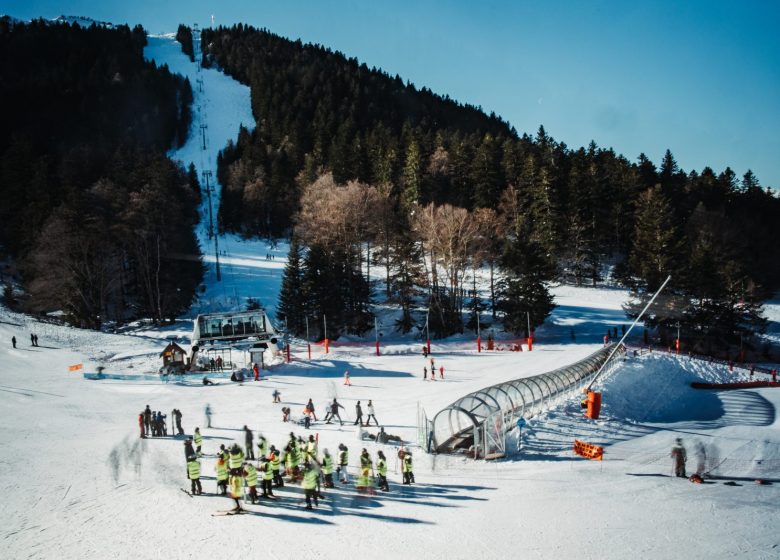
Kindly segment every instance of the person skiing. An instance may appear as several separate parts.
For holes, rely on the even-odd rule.
[[[240,499],[242,498],[243,490],[243,479],[240,473],[230,475],[228,484],[229,488],[229,495],[235,502],[235,506],[232,511],[239,513],[244,510],[241,508]]]
[[[228,469],[227,464],[224,458],[220,456],[217,460],[215,465],[215,469],[217,484],[217,493],[220,495],[226,495],[227,491],[228,477]]]
[[[427,380],[427,367],[424,366],[423,371],[423,380]]]
[[[360,402],[358,400],[355,408],[356,414],[356,420],[353,425],[358,425],[363,426],[362,415],[362,408]]]
[[[412,456],[411,452],[407,451],[404,454],[402,461],[403,484],[408,485],[414,483],[413,467],[412,462]]]
[[[196,456],[193,454],[188,457],[187,467],[188,477],[191,482],[191,493],[194,495],[202,495],[202,486],[200,480],[201,465]]]
[[[440,379],[443,380],[444,378],[444,367],[442,366],[440,366],[439,371],[440,375]]]
[[[35,341],[35,335],[31,333],[30,336],[31,342],[31,346],[36,346]]]
[[[306,509],[312,510],[312,497],[314,502],[314,506],[318,508],[318,494],[316,489],[319,476],[319,470],[316,462],[306,462],[304,465],[302,487],[304,491],[306,502]]]
[[[338,448],[339,448],[338,458],[337,475],[339,479],[342,483],[349,483],[348,475],[347,471],[348,459],[348,448],[343,444],[339,444]]]
[[[333,488],[334,486],[332,474],[333,474],[334,466],[333,458],[329,453],[328,449],[323,449],[323,457],[321,469],[324,479],[324,484],[326,488]]]
[[[685,478],[686,476],[685,464],[687,460],[687,456],[686,451],[682,443],[682,439],[676,437],[675,444],[672,448],[670,455],[674,461],[674,468],[675,476]]]
[[[259,381],[260,379],[260,371],[259,367],[257,363],[254,363],[253,366],[254,377],[255,381]]]
[[[311,398],[309,398],[308,402],[305,408],[305,412],[312,417],[314,421],[318,421],[316,416],[314,407],[313,402]]]
[[[273,403],[280,403],[281,401],[280,397],[280,393],[278,389],[275,389],[272,394],[273,399]]]
[[[351,386],[349,370],[345,370],[344,377],[344,385]]]
[[[196,427],[195,429],[193,438],[195,446],[195,451],[198,457],[202,456],[201,448],[203,440],[202,436],[199,430],[199,427]]]
[[[147,436],[145,436],[144,425],[144,415],[143,411],[139,414],[138,419],[140,430],[140,438],[143,439]]]
[[[246,424],[243,428],[245,433],[245,447],[247,451],[247,458],[251,460],[255,460],[254,449],[254,437],[253,433]]]
[[[253,464],[249,462],[245,462],[244,467],[244,471],[246,478],[246,483],[249,489],[249,497],[252,504],[255,504],[258,499],[257,490],[256,488],[258,480],[258,473],[256,468]]]
[[[152,411],[147,403],[144,413],[144,421],[145,431],[146,437],[150,435],[152,419]]]
[[[206,419],[207,427],[210,428],[212,427],[211,420],[212,422],[212,410],[210,406],[211,405],[207,403],[204,410]]]
[[[338,403],[336,398],[334,398],[330,406],[330,412],[326,419],[326,423],[330,425],[330,420],[332,420],[337,417],[339,421],[343,427],[343,422],[340,416],[338,409],[341,408],[343,409],[344,407]]]
[[[375,412],[374,407],[372,403],[372,400],[369,400],[367,405],[367,409],[368,415],[365,426],[369,425],[372,418],[373,418],[377,426],[379,426],[378,422],[375,416]]]
[[[387,465],[386,458],[382,450],[377,452],[378,459],[376,464],[378,475],[378,485],[380,490],[387,492],[389,491],[389,487],[386,476],[387,472]]]
[[[15,336],[12,336],[12,340],[11,338],[12,344],[12,346],[15,350],[17,346],[17,340]]]

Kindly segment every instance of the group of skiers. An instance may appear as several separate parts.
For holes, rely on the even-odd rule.
[[[38,335],[37,335],[33,333],[30,334],[31,346],[35,347],[39,347],[38,340]],[[15,335],[11,338],[12,346],[15,350],[17,347],[17,340],[15,336]]]
[[[430,380],[435,382],[436,378],[436,369],[435,360],[432,356],[430,359]],[[428,367],[427,365],[423,367],[423,380],[427,380],[429,371],[428,372]],[[444,367],[440,366],[438,371],[440,380],[444,380]],[[427,353],[426,356],[427,359]]]
[[[147,403],[145,409],[139,414],[138,419],[140,434],[140,438],[153,437],[162,437],[168,435],[167,416],[160,411],[152,411]],[[176,430],[178,435],[185,435],[181,424],[182,414],[178,409],[172,409],[172,420],[176,425]]]
[[[361,401],[357,401],[355,408],[355,412],[356,418],[353,424],[363,427],[369,427],[372,418],[376,426],[380,426],[375,414],[375,409],[372,400],[369,400],[366,406],[366,418],[364,422],[363,409]],[[337,419],[342,427],[344,423],[338,410],[345,408],[334,398],[332,402],[327,405],[328,410],[323,420],[326,424],[330,424]],[[312,422],[318,421],[313,401],[310,397],[303,410],[303,424],[306,429],[310,428]],[[289,422],[291,411],[289,407],[282,407],[283,422]]]
[[[322,488],[334,488],[333,472],[342,484],[350,483],[348,471],[350,451],[342,442],[335,457],[325,448],[320,455],[317,438],[311,434],[305,439],[290,432],[288,441],[280,450],[270,444],[262,434],[258,435],[256,445],[253,432],[244,425],[245,449],[235,442],[229,449],[222,445],[216,454],[215,469],[218,495],[228,496],[235,501],[235,506],[230,512],[241,513],[241,499],[256,504],[261,498],[276,499],[273,489],[283,487],[287,484],[300,484],[304,492],[307,510],[318,506],[319,499],[323,499]],[[382,450],[378,451],[375,462],[365,447],[358,456],[360,465],[356,482],[357,491],[361,493],[373,492],[374,484],[384,493],[390,490],[387,478],[387,459]],[[191,495],[202,495],[201,475],[202,437],[197,427],[194,437],[184,441],[188,478],[191,484]],[[402,462],[403,484],[414,484],[412,453],[403,450],[398,453]],[[255,448],[257,452],[255,464]]]

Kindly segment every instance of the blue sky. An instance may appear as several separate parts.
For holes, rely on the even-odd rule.
[[[209,25],[213,13],[217,24],[248,23],[291,38],[322,44],[434,91],[497,113],[522,132],[534,132],[541,123],[553,137],[575,148],[593,140],[602,147],[612,147],[633,161],[642,151],[657,164],[668,147],[685,171],[711,166],[719,173],[728,165],[740,176],[750,167],[764,186],[780,186],[780,1],[663,1],[637,2],[594,0],[588,2],[462,1],[356,1],[330,2],[298,0],[271,3],[265,0],[183,1],[0,1],[0,12],[23,18],[81,15],[119,23],[140,23],[151,33],[174,31],[178,23]]]

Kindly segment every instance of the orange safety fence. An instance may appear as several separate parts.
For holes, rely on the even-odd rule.
[[[83,368],[83,364],[79,363],[80,364],[71,365],[68,367],[68,371],[75,371],[82,370]]]
[[[583,442],[575,439],[573,447],[573,452],[587,459],[600,461],[603,460],[603,447]]]

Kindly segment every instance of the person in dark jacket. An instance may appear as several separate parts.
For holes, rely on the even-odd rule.
[[[175,408],[174,412],[175,422],[178,435],[184,435],[184,433],[181,422],[182,420],[182,414],[180,410]]]
[[[362,408],[360,402],[361,401],[358,401],[355,408],[356,412],[356,420],[353,424],[363,426],[362,416]]]
[[[247,450],[247,458],[251,460],[255,460],[254,449],[254,437],[253,433],[246,424],[243,428],[245,433],[245,446]]]
[[[332,419],[337,418],[343,427],[343,422],[340,416],[338,409],[341,408],[343,409],[344,407],[338,403],[336,398],[334,398],[330,406],[330,410],[325,419],[328,425]]]
[[[147,403],[144,413],[144,418],[145,436],[149,436],[151,428],[152,418],[152,411]]]

